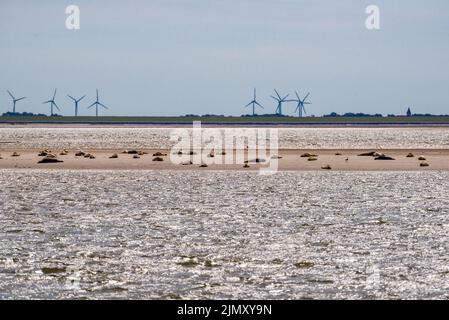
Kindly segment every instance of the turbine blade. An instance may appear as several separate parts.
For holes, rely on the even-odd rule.
[[[304,97],[303,101],[304,101],[309,97],[310,93],[309,93]]]
[[[76,99],[70,95],[67,95],[68,97],[74,101],[76,101]]]
[[[54,92],[53,99],[54,101],[57,91],[57,87]]]
[[[9,90],[7,90],[8,93],[13,100],[15,99],[15,98]]]
[[[87,96],[85,95],[84,94],[80,99],[79,97],[79,100],[76,101],[79,102],[85,97]]]
[[[285,101],[287,101],[285,99],[290,95],[288,94],[282,99],[280,100]]]
[[[246,106],[243,107],[245,108],[251,105],[253,102],[248,103]]]
[[[88,105],[87,109],[89,109],[97,104],[97,102],[92,103],[89,107]]]
[[[254,101],[256,105],[257,104],[259,107],[264,108],[263,106],[256,101]]]
[[[270,97],[278,101],[279,103],[279,98],[275,97],[271,95]]]
[[[297,97],[298,100],[300,100],[300,99],[299,95],[297,91],[295,91],[295,93]]]
[[[56,107],[57,110],[62,111],[60,109],[54,101],[51,103],[55,106],[53,107]]]
[[[106,109],[110,109],[107,107],[103,104],[102,103],[98,103],[99,105]]]
[[[21,100],[26,99],[26,97],[22,97],[20,98],[15,100],[16,102]]]
[[[281,97],[276,89],[274,89],[274,90],[277,95],[280,100],[281,98]]]
[[[53,101],[51,100],[46,101],[42,102],[43,104],[50,103]]]

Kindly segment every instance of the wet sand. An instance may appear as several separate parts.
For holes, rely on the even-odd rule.
[[[345,171],[415,171],[442,170],[449,171],[449,149],[440,150],[430,149],[419,149],[363,150],[359,149],[345,150],[302,150],[282,149],[273,154],[283,157],[278,160],[278,171],[303,171],[326,170],[322,168],[329,165],[332,170]],[[37,156],[40,150],[0,149],[0,169],[51,169],[84,170],[94,169],[113,170],[249,170],[256,170],[269,167],[267,163],[249,163],[249,168],[244,168],[242,163],[229,165],[214,163],[210,164],[206,167],[200,167],[201,161],[188,165],[173,163],[170,159],[170,150],[153,150],[142,149],[146,154],[137,159],[133,158],[134,154],[123,154],[121,150],[82,150],[94,155],[95,159],[74,156],[78,150],[68,150],[68,155],[59,155],[62,150],[51,150],[62,163],[37,164],[43,157]],[[375,151],[394,158],[396,160],[376,160],[370,156],[358,156],[360,153]],[[311,161],[300,156],[305,153],[317,154],[316,161]],[[167,153],[162,157],[163,161],[153,161],[155,152]],[[220,157],[216,156],[212,158],[204,158],[208,161],[219,161]],[[258,158],[269,160],[271,155],[265,155]],[[119,158],[113,159],[108,158],[113,154],[117,154]],[[429,167],[421,167],[420,163],[428,163]],[[410,158],[406,157],[408,153],[413,153],[414,157]],[[18,152],[20,156],[12,157],[13,152]],[[420,156],[424,156],[427,160],[418,160]],[[250,157],[251,161],[255,157]]]

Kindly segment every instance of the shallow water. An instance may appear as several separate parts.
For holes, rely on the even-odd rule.
[[[447,298],[449,293],[449,172],[282,172],[268,177],[246,172],[64,171],[0,170],[0,299],[25,298],[193,298],[290,299],[313,298]]]
[[[48,148],[55,149],[70,148],[74,149],[79,148],[109,149],[120,148],[169,148],[174,142],[170,141],[170,135],[171,129],[163,128],[22,128],[9,128],[0,128],[0,148]],[[449,128],[279,128],[279,147],[288,149],[303,148],[324,148],[335,149],[346,148],[350,149],[391,148],[449,148]]]

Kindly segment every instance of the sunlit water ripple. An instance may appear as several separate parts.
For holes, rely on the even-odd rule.
[[[269,177],[247,172],[98,171],[20,170],[13,171],[1,170],[0,178],[0,299],[23,298],[252,298],[294,299],[308,298],[447,298],[449,294],[449,196],[449,172],[282,172]]]
[[[100,149],[129,148],[167,148],[173,145],[175,141],[170,141],[170,133],[172,129],[166,128],[38,128],[9,127],[0,129],[0,148],[95,148]],[[303,148],[361,148],[449,148],[449,128],[278,128],[279,136],[279,147],[288,149]]]

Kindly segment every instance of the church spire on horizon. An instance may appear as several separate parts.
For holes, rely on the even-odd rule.
[[[412,115],[412,113],[410,107],[407,109],[407,114],[406,112],[407,117],[411,117]]]

